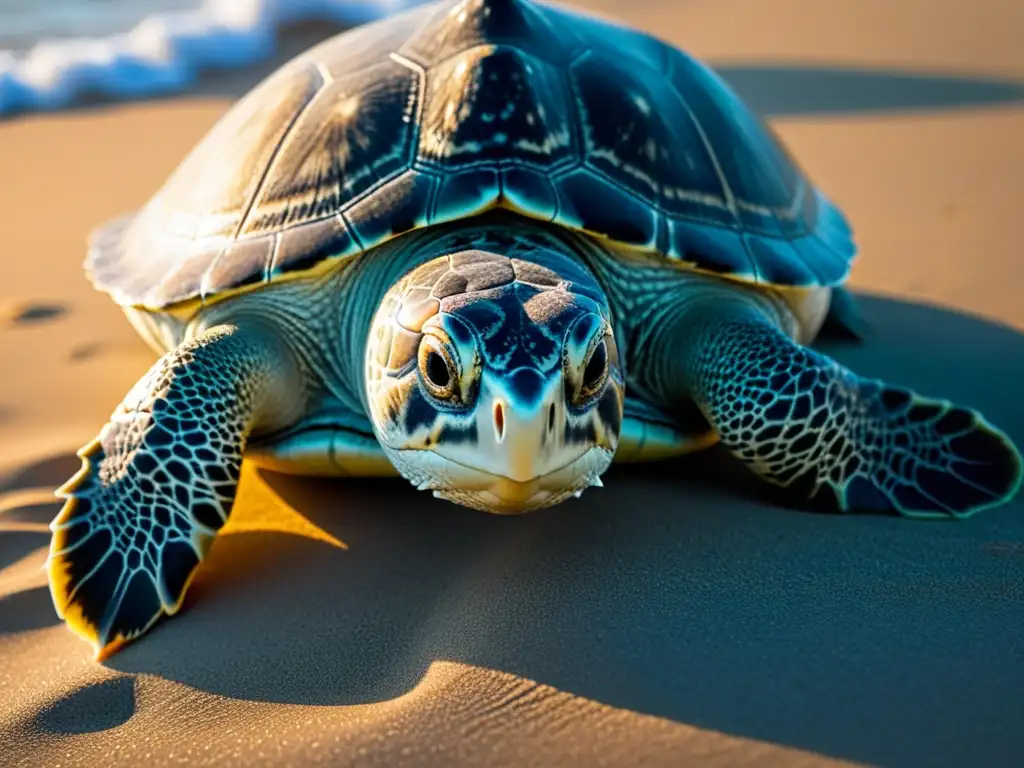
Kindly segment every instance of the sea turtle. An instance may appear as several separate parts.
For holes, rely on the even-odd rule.
[[[720,442],[767,481],[808,491],[831,490],[840,509],[892,510],[908,516],[965,516],[1008,499],[1020,483],[1021,459],[1009,439],[975,412],[855,374],[807,346],[826,321],[853,327],[856,309],[842,288],[856,249],[841,211],[813,186],[771,132],[709,67],[647,34],[534,0],[446,0],[341,34],[284,65],[230,110],[141,211],[105,225],[93,237],[85,266],[96,287],[112,295],[147,341],[163,354],[80,453],[84,467],[58,492],[68,500],[54,522],[48,570],[56,610],[105,657],[178,609],[193,573],[231,512],[243,455],[275,470],[320,475],[400,475],[436,496],[487,511],[509,514],[554,505],[596,484],[613,459],[647,461]]]

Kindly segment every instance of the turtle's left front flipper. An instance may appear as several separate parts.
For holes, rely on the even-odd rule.
[[[232,510],[246,439],[254,429],[276,428],[293,419],[301,406],[303,388],[294,358],[272,333],[263,329],[223,325],[211,329],[161,358],[128,394],[96,438],[79,452],[84,467],[57,492],[68,499],[51,526],[53,532],[48,563],[49,586],[57,611],[73,630],[94,644],[99,659],[146,631],[161,615],[177,612],[193,573]]]
[[[826,485],[832,489],[841,509],[890,510],[911,517],[964,517],[1010,499],[1021,483],[1021,457],[1009,438],[974,411],[854,374],[828,357],[794,343],[769,316],[751,302],[746,305],[724,302],[692,313],[678,342],[680,353],[670,364],[671,379],[689,394],[721,436],[723,444],[764,479],[784,487],[798,483],[814,492]]]

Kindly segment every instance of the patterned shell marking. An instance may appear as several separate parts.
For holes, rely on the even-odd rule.
[[[86,265],[94,283],[121,303],[157,309],[198,297],[208,300],[366,250],[407,231],[475,215],[497,206],[660,254],[685,265],[750,282],[805,286],[837,284],[847,276],[856,249],[844,217],[805,177],[770,131],[707,66],[648,35],[532,0],[446,0],[338,35],[285,65],[230,109],[140,213],[109,223],[94,235]]]

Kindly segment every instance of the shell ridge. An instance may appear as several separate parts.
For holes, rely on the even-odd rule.
[[[367,247],[359,235],[357,230],[344,211],[342,211],[335,215],[341,220],[341,221],[353,239],[357,247],[358,251],[363,252],[367,251]]]
[[[326,83],[324,74],[319,66],[306,64],[306,69],[311,72],[315,72],[319,81],[310,97],[296,113],[292,116],[286,129],[268,159],[257,184],[246,205],[244,213],[241,217],[231,240],[238,240],[249,221],[253,207],[263,192],[270,172],[274,165],[275,161],[286,144],[291,132],[300,119],[315,101],[317,95],[323,88]]]
[[[250,195],[234,232],[220,252],[206,268],[200,281],[198,297],[204,306],[211,292],[209,288],[209,279],[229,248],[229,243],[238,241],[251,215],[254,204],[259,199],[275,160],[285,145],[288,137],[301,117],[315,100],[317,93],[324,87],[324,78],[319,68],[306,62],[302,65],[308,72],[315,73],[319,80],[308,99],[304,103],[291,117],[287,127],[268,158],[258,181]],[[273,260],[276,249],[276,241],[268,262]],[[264,271],[268,268],[265,263]]]

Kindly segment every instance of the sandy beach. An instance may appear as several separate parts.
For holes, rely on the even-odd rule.
[[[274,64],[210,77],[188,96],[0,120],[0,222],[5,233],[0,291],[0,765],[408,765],[1013,766],[1024,762],[1024,497],[963,522],[918,522],[873,515],[828,515],[798,510],[715,450],[672,463],[612,469],[602,489],[554,509],[514,518],[489,516],[423,497],[402,481],[327,481],[273,475],[247,466],[233,517],[197,576],[181,614],[101,664],[56,618],[42,568],[57,503],[51,493],[80,467],[74,451],[95,436],[112,409],[155,358],[110,299],[92,290],[81,269],[86,234],[96,223],[141,205],[230,104]],[[1024,250],[1019,222],[1024,181],[1024,7],[1015,0],[777,0],[593,0],[578,4],[657,34],[710,61],[771,120],[802,165],[852,219],[862,252],[851,278],[872,329],[863,345],[829,339],[819,347],[853,369],[977,408],[1024,447]],[[299,50],[324,31],[308,24],[283,41],[283,54]]]

